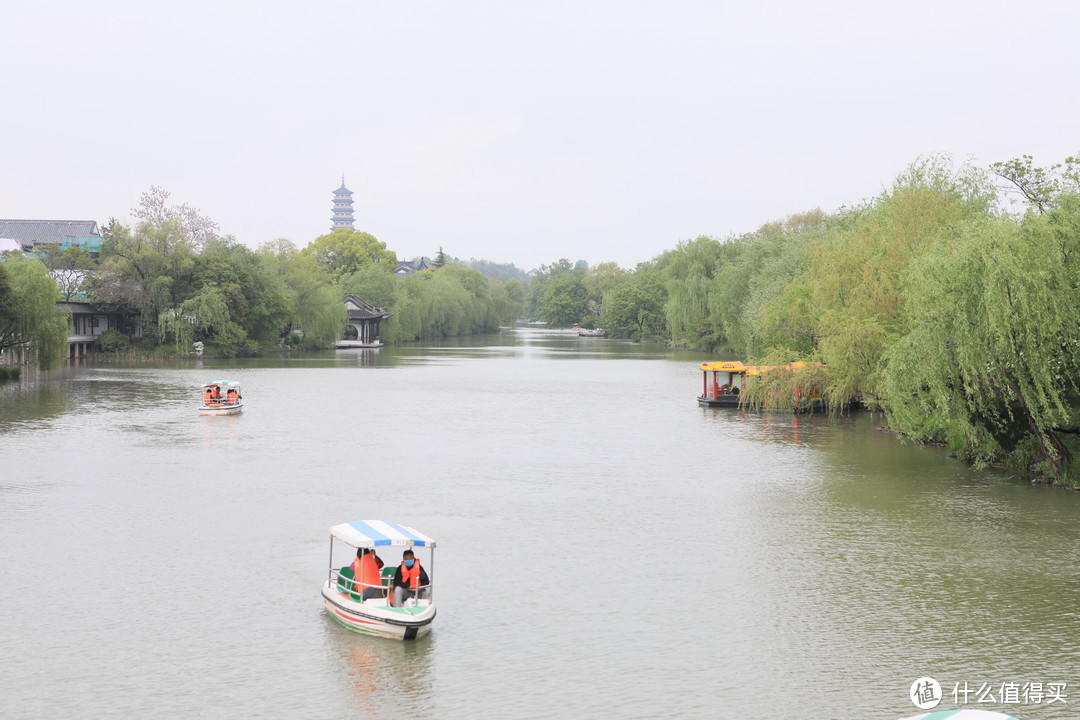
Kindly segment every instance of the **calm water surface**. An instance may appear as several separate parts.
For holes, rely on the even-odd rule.
[[[874,429],[883,419],[868,412],[839,419],[750,414],[695,406],[702,355],[549,331],[521,329],[468,342],[244,361],[205,360],[147,366],[88,365],[0,386],[0,718],[576,718],[897,718],[918,712],[907,696],[914,679],[932,675],[945,689],[941,709],[957,707],[953,687],[992,685],[994,700],[966,704],[1028,718],[1080,717],[1080,571],[1080,493],[1027,486],[999,474],[970,471],[935,448],[912,447]],[[405,644],[351,634],[325,616],[318,592],[326,572],[329,525],[369,517],[405,521],[439,540],[435,573],[439,611],[431,637]],[[195,410],[200,384],[221,377],[243,381],[247,406],[240,417],[201,417]],[[1001,684],[1063,683],[1068,704],[1001,699]]]

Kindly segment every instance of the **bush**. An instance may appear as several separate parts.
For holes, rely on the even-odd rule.
[[[100,351],[105,352],[115,352],[124,349],[128,346],[128,338],[123,334],[118,331],[110,329],[101,334],[97,341],[97,346]]]

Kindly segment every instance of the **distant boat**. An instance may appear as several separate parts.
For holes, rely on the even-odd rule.
[[[339,340],[335,342],[335,348],[339,349],[358,348],[381,348],[384,344],[379,340],[377,340],[366,342],[355,340]]]
[[[582,337],[606,337],[606,330],[603,328],[582,328],[576,325],[572,328],[577,331],[578,335]]]
[[[199,408],[200,415],[232,415],[242,413],[243,403],[239,381],[225,380],[208,383],[203,386],[203,401]]]

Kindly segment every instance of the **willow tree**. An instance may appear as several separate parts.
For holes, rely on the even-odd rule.
[[[178,306],[162,312],[158,318],[159,338],[163,342],[173,339],[177,352],[184,353],[190,352],[195,337],[203,337],[212,342],[226,345],[218,351],[225,355],[236,355],[237,334],[244,335],[239,339],[241,344],[246,337],[246,332],[232,321],[224,294],[220,288],[208,285],[199,290],[194,296],[186,300]]]
[[[1080,425],[1077,418],[1080,356],[1080,198],[1075,197],[1045,215],[1029,214],[1020,225],[1009,219],[991,219],[968,226],[956,242],[913,263],[903,278],[910,324],[905,335],[886,355],[884,394],[890,409],[890,424],[920,440],[943,440],[959,455],[978,464],[1008,459],[1016,466],[1047,476],[1065,478]]]
[[[290,340],[294,332],[299,332],[305,345],[327,345],[339,338],[345,329],[347,314],[340,291],[333,286],[328,274],[323,271],[311,255],[299,252],[293,243],[284,239],[278,239],[260,246],[259,253],[267,269],[278,275],[285,285],[287,315],[279,334],[283,340]]]
[[[666,290],[665,320],[673,343],[701,349],[714,349],[724,343],[722,320],[710,300],[717,287],[714,281],[716,274],[739,248],[702,235],[692,241],[680,242],[676,248],[661,255],[653,264],[662,279]]]
[[[0,265],[0,351],[27,349],[40,367],[49,368],[59,363],[66,355],[70,314],[56,306],[58,294],[57,286],[42,263],[11,253]]]
[[[408,274],[401,278],[395,278],[394,300],[387,309],[393,309],[394,315],[382,326],[381,335],[385,342],[413,341],[430,334],[434,319],[431,297],[431,277],[427,272]]]
[[[806,269],[806,253],[831,221],[818,209],[762,225],[757,231],[724,244],[725,262],[717,267],[709,297],[709,316],[715,320],[729,347],[747,357],[758,357],[770,347],[779,346],[810,353],[816,344],[814,323],[802,322],[803,317],[813,319],[813,313],[799,306],[805,297],[797,297],[806,287],[795,289],[792,284]],[[787,298],[796,301],[783,308],[773,302],[790,290],[797,292]]]
[[[806,273],[790,286],[770,310],[775,326],[802,327],[815,336],[817,356],[829,365],[828,401],[838,408],[854,395],[879,395],[882,377],[880,359],[893,342],[906,332],[911,318],[905,306],[910,296],[900,285],[908,264],[922,255],[950,245],[964,224],[988,216],[996,196],[985,174],[966,166],[955,171],[946,157],[919,160],[900,175],[890,191],[825,233],[810,254]]]

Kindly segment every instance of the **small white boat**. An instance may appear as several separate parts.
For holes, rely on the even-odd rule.
[[[362,519],[330,527],[330,564],[327,579],[322,588],[322,596],[327,613],[346,628],[361,633],[402,640],[412,640],[429,632],[436,613],[433,594],[433,583],[427,573],[433,572],[435,541],[410,527],[393,522]],[[354,569],[360,561],[361,552],[370,551],[377,556],[379,551],[411,551],[427,579],[426,585],[421,582],[412,592],[394,591],[394,576],[405,567],[400,556],[384,558],[380,583],[361,582]],[[335,540],[357,551],[349,556],[341,566],[341,558],[335,559]]]
[[[603,328],[583,328],[577,325],[576,324],[573,328],[580,337],[606,337],[606,330]]]
[[[203,386],[202,403],[199,408],[200,415],[232,415],[241,413],[244,405],[240,389],[240,382],[231,380],[210,382]]]

